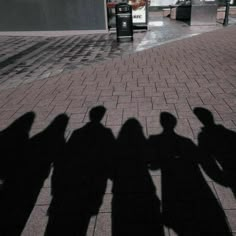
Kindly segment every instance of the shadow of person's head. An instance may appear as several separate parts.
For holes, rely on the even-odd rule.
[[[93,108],[92,108],[89,113],[89,118],[91,122],[96,123],[100,123],[104,116],[106,111],[106,108],[103,106],[97,106]]]
[[[197,107],[193,110],[194,113],[203,125],[207,127],[213,126],[215,124],[214,119],[214,118],[211,112],[205,108]]]
[[[143,141],[144,138],[143,129],[140,123],[137,119],[133,118],[131,118],[127,120],[122,127],[118,135],[118,140],[122,140],[122,143],[131,144],[136,144]]]
[[[162,112],[160,115],[160,123],[163,128],[164,132],[174,132],[174,130],[177,124],[177,120],[175,116],[174,116],[170,113],[166,112]]]
[[[28,112],[23,115],[15,120],[6,130],[7,132],[11,134],[11,132],[15,136],[26,134],[28,134],[29,133],[35,118],[35,113],[33,112]]]
[[[20,169],[18,165],[22,163],[22,157],[25,161],[25,156],[27,148],[28,148],[29,134],[31,128],[35,118],[35,112],[28,112],[18,118],[7,127],[7,128],[0,132],[1,153],[0,168],[0,178],[3,179],[13,178],[13,176],[17,176],[18,172],[16,171],[21,170],[22,172],[22,164]]]
[[[64,114],[60,114],[54,118],[54,119],[46,129],[47,131],[56,135],[64,134],[66,128],[69,120],[69,118],[66,114],[62,113]]]

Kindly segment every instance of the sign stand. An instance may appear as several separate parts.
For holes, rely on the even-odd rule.
[[[132,10],[133,24],[134,29],[148,29],[148,0],[129,0],[128,3],[128,4],[132,6]]]

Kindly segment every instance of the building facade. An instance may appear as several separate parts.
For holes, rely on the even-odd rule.
[[[106,0],[35,0],[0,0],[0,31],[51,31],[74,30],[106,31],[107,29]]]

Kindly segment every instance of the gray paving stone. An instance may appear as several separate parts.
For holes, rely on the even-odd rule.
[[[51,201],[52,198],[51,193],[51,188],[47,187],[43,187],[40,192],[36,203],[36,206],[45,205],[49,205]]]
[[[230,188],[227,188],[216,183],[214,183],[214,187],[216,190],[217,194],[224,209],[236,209],[236,201],[235,197]]]
[[[99,210],[100,213],[111,213],[112,211],[111,206],[112,196],[114,196],[110,193],[106,193],[103,198],[103,202]]]
[[[99,213],[97,217],[97,219],[95,229],[94,236],[110,236],[112,235],[111,228],[111,213]]]
[[[35,206],[30,216],[23,232],[22,231],[22,236],[43,236],[45,231],[48,219],[47,212],[48,206]]]
[[[226,214],[230,225],[233,232],[236,233],[236,211],[235,209],[233,210],[226,210]]]
[[[96,222],[96,218],[98,217],[94,216],[92,217],[91,217],[88,227],[86,236],[93,236],[94,234],[95,226]]]
[[[161,201],[162,195],[161,180],[161,176],[156,174],[159,172],[157,170],[155,174],[156,175],[152,175],[152,179],[154,184],[156,188],[156,194]]]

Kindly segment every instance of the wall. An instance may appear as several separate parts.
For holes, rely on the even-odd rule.
[[[104,7],[104,0],[0,0],[0,31],[36,31],[59,30],[106,30],[106,19]]]
[[[177,1],[178,0],[151,0],[150,5],[151,6],[166,6],[175,4]]]

